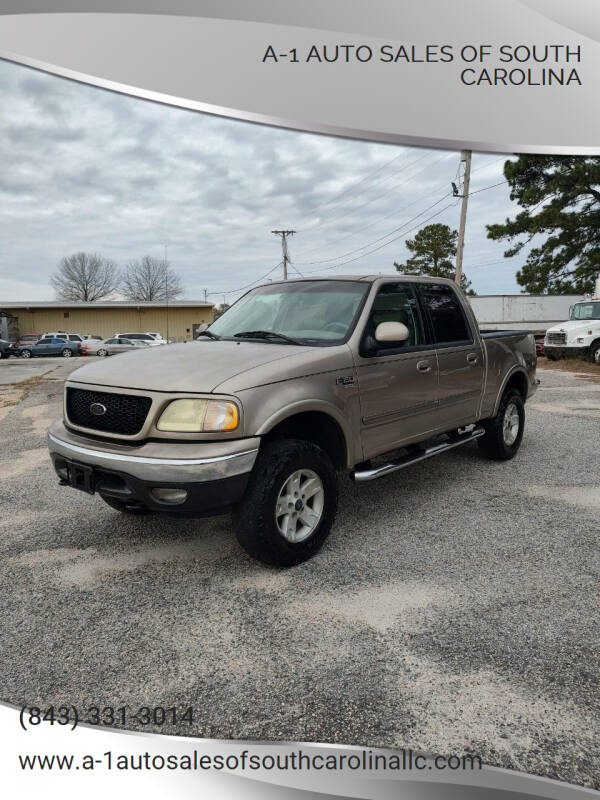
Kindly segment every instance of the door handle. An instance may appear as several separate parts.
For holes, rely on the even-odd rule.
[[[477,355],[473,353],[469,353],[467,356],[467,362],[470,364],[476,364],[478,360],[478,359]]]
[[[429,361],[419,361],[416,366],[418,371],[423,373],[427,373],[431,371],[431,365]]]

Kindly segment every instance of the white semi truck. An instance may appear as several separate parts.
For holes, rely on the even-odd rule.
[[[576,303],[571,307],[568,321],[562,322],[547,329],[544,345],[545,353],[549,359],[554,360],[563,357],[584,357],[600,365],[600,295],[593,298]]]

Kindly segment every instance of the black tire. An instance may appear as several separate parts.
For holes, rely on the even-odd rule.
[[[301,563],[312,557],[320,548],[329,534],[336,516],[338,499],[337,476],[331,460],[323,450],[310,442],[292,439],[281,439],[265,443],[261,448],[242,501],[233,510],[232,516],[234,529],[238,541],[250,556],[265,564],[288,567]],[[292,542],[285,538],[279,529],[276,514],[278,498],[291,475],[303,470],[316,474],[322,484],[319,491],[322,502],[319,521],[314,530],[303,541]],[[306,508],[311,510],[307,501]]]
[[[519,391],[515,389],[507,389],[502,398],[496,416],[487,420],[483,421],[482,425],[486,431],[484,435],[477,440],[480,450],[490,459],[502,461],[512,459],[518,451],[522,440],[525,420],[525,409],[523,399]],[[506,435],[504,423],[507,412],[512,413],[513,408],[518,416],[518,430],[514,441],[510,441],[511,437]]]
[[[590,362],[600,364],[600,341],[593,343],[589,352]]]
[[[144,515],[154,513],[150,509],[140,504],[135,504],[127,505],[124,501],[105,495],[100,494],[101,499],[112,508],[122,513],[134,515]]]
[[[32,354],[31,350],[26,349],[22,351],[21,352],[21,357],[24,358],[28,358],[32,357]]]
[[[546,352],[545,355],[550,361],[557,361],[559,357],[555,354],[551,352]]]

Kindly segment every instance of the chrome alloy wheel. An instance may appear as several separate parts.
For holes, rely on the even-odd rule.
[[[324,487],[320,477],[313,471],[309,469],[300,469],[291,474],[286,480],[280,490],[277,500],[275,514],[276,525],[281,535],[290,543],[299,543],[308,538],[316,529],[322,519],[325,497]]]
[[[506,446],[511,447],[517,439],[520,427],[520,418],[519,411],[515,403],[511,402],[506,407],[503,420],[503,439]]]

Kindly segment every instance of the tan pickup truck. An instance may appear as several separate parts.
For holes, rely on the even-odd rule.
[[[272,283],[250,290],[194,342],[147,349],[90,364],[72,373],[65,386],[64,419],[53,423],[48,434],[50,454],[61,483],[97,495],[123,513],[165,513],[197,518],[232,510],[236,537],[249,554],[266,563],[290,566],[313,556],[331,531],[337,508],[337,472],[348,471],[357,483],[367,482],[475,439],[487,457],[505,461],[517,454],[523,434],[525,402],[537,387],[534,337],[526,331],[480,332],[467,300],[451,281],[431,278],[369,275]]]

